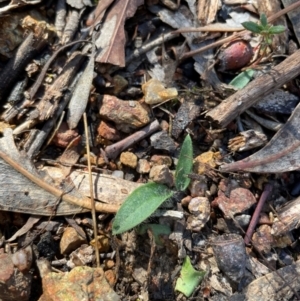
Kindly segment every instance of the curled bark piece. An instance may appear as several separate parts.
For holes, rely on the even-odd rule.
[[[68,15],[68,20],[65,26],[65,28],[61,39],[63,44],[66,44],[71,41],[77,30],[79,25],[80,18],[80,14],[78,10],[74,9],[75,10],[71,10]]]
[[[273,68],[266,74],[257,78],[251,82],[245,87],[226,99],[215,108],[206,114],[207,117],[217,122],[221,127],[225,127],[227,125],[240,114],[264,97],[287,82],[291,80],[300,74],[299,64],[300,66],[300,49],[282,62]]]
[[[278,131],[267,145],[263,148],[251,156],[243,160],[221,166],[219,170],[225,172],[238,171],[245,171],[261,173],[277,173],[295,170],[300,168],[300,136],[299,132],[300,122],[300,103],[298,105],[285,125]]]
[[[66,23],[66,1],[64,0],[59,0],[61,1],[57,1],[56,8],[55,26],[57,34],[58,37],[61,38],[63,33],[64,28]]]

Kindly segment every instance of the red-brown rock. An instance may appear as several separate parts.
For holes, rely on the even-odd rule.
[[[99,135],[104,138],[111,141],[116,141],[120,140],[120,136],[119,133],[116,128],[109,123],[102,120],[97,130]]]
[[[29,300],[30,293],[31,289],[31,282],[32,276],[28,273],[23,273],[16,268],[14,268],[13,262],[10,254],[2,253],[4,254],[0,254],[0,261],[1,265],[0,274],[0,300],[7,301],[25,301]]]
[[[233,189],[230,193],[230,197],[228,198],[225,194],[225,193],[220,190],[219,189],[218,196],[214,200],[211,205],[213,206],[217,206],[222,210],[225,215],[226,216],[230,217],[243,212],[248,209],[257,202],[254,196],[248,189],[238,187],[240,188],[238,188]]]
[[[116,123],[118,128],[124,132],[128,132],[132,129],[136,129],[142,127],[146,125],[150,122],[150,114],[151,116],[150,108],[146,104],[131,100],[127,101],[121,100],[114,96],[108,95],[104,95],[101,106],[100,111],[100,116]]]

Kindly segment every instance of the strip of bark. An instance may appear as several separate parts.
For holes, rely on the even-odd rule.
[[[249,83],[244,89],[240,90],[226,99],[220,104],[212,110],[205,115],[205,116],[217,122],[223,128],[247,109],[276,89],[279,88],[286,83],[290,81],[300,74],[300,50],[298,50],[282,62],[273,68],[266,74]]]

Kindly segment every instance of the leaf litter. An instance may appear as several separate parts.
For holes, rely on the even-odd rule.
[[[298,93],[299,59],[298,45],[292,42],[298,36],[296,21],[292,16],[300,4],[283,2],[285,9],[280,11],[280,1],[257,1],[257,6],[224,0],[221,7],[218,1],[166,1],[156,2],[108,0],[94,5],[89,1],[21,2],[18,6],[28,6],[28,10],[20,12],[13,1],[0,9],[0,14],[5,13],[7,27],[16,25],[15,14],[23,13],[18,29],[26,38],[23,43],[11,30],[5,31],[0,41],[1,63],[0,67],[1,112],[2,119],[0,144],[2,195],[0,216],[4,222],[0,224],[3,270],[0,299],[53,300],[49,292],[59,290],[65,293],[59,300],[76,299],[78,287],[87,287],[86,296],[91,292],[114,300],[188,300],[196,299],[218,300],[240,298],[244,300],[278,300],[298,298],[299,285],[294,276],[298,273],[298,244],[299,194],[298,131],[299,97]],[[101,250],[101,267],[95,268],[95,248]],[[88,136],[83,129],[82,116],[86,111],[88,118]],[[97,216],[92,222],[90,198],[94,198]],[[287,37],[286,12],[294,29]],[[17,275],[22,281],[16,282],[12,290],[3,278],[15,281]],[[100,280],[102,287],[89,287],[91,278]],[[254,252],[245,252],[244,239],[252,247]],[[36,250],[37,268],[32,263],[32,249]],[[231,261],[233,251],[240,256],[238,262]],[[92,162],[91,170],[87,171],[87,160]],[[86,154],[86,140],[92,152]],[[50,265],[62,273],[52,273]],[[256,201],[264,198],[264,207]],[[221,252],[215,249],[216,240]],[[14,45],[10,50],[6,45]]]

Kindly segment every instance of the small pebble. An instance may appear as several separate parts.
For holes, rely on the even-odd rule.
[[[205,152],[198,156],[194,159],[193,171],[197,174],[204,174],[205,172],[208,168],[209,167],[215,168],[216,166],[216,153],[215,153],[211,151],[207,151],[209,152]]]
[[[149,176],[150,179],[157,183],[169,185],[167,186],[172,187],[174,184],[174,179],[173,175],[170,171],[168,167],[165,165],[156,165],[151,168]]]
[[[168,156],[162,155],[154,155],[150,158],[150,162],[154,165],[168,165],[166,166],[171,167],[172,163],[172,158]]]
[[[115,141],[120,140],[120,136],[118,132],[115,127],[110,124],[110,123],[103,121],[101,121],[101,122],[97,130],[97,131],[99,135],[100,136],[106,139],[111,141]]]
[[[123,77],[119,75],[115,75],[113,78],[113,82],[112,82],[114,86],[113,89],[113,94],[116,95],[117,95],[125,89],[128,85],[128,81]]]
[[[173,139],[164,131],[160,131],[160,132],[154,134],[150,137],[151,145],[155,150],[161,150],[166,151],[170,153],[174,152],[176,149],[176,145]]]
[[[151,167],[149,162],[145,159],[140,159],[138,162],[137,166],[136,171],[141,174],[145,174],[149,173]]]
[[[61,254],[68,254],[70,253],[82,245],[88,243],[80,236],[79,236],[75,229],[71,227],[67,227],[69,228],[66,228],[62,236],[60,243],[60,248]]]
[[[72,143],[74,144],[72,145],[78,145],[78,142],[79,144],[81,138],[78,133],[77,129],[69,129],[67,123],[63,122],[60,126],[55,135],[52,141],[52,143],[59,147],[66,148],[69,144],[69,143],[77,138],[77,141]]]
[[[204,197],[207,189],[208,189],[207,184],[205,179],[202,180],[204,181],[195,180],[191,181],[190,185],[189,186],[190,193],[192,197]]]
[[[155,79],[150,79],[149,81],[142,85],[142,89],[145,96],[145,103],[152,105],[157,104],[176,97],[178,96],[178,92],[177,92],[176,88],[168,88],[166,89],[162,83],[159,80]]]
[[[252,237],[252,242],[256,249],[260,252],[264,253],[268,253],[270,252],[272,247],[273,247],[274,241],[273,237],[271,233],[271,227],[268,225],[262,225],[258,227]]]
[[[26,248],[18,250],[16,253],[12,254],[12,259],[14,266],[18,268],[18,270],[22,272],[23,273],[27,272],[30,270],[32,263],[33,255],[31,246],[27,246]]]
[[[167,121],[163,120],[160,122],[160,126],[162,130],[168,132],[169,128],[169,123]]]
[[[235,219],[241,227],[245,227],[249,225],[251,217],[251,215],[243,214],[241,215],[235,216]]]
[[[122,154],[121,152],[120,160],[123,165],[128,166],[131,168],[136,168],[137,166],[138,159],[136,155],[134,153],[130,152],[123,152]]]
[[[189,204],[192,198],[189,194],[188,196],[187,196],[182,199],[181,198],[181,202],[182,206],[187,207]]]
[[[205,197],[195,197],[194,199],[193,197],[189,203],[188,208],[191,214],[188,218],[187,223],[187,229],[189,229],[193,231],[198,232],[203,228],[208,221],[210,217],[210,204],[207,198]]]
[[[114,267],[115,266],[115,262],[113,260],[109,259],[105,259],[103,263],[104,263],[104,270],[110,269]]]

